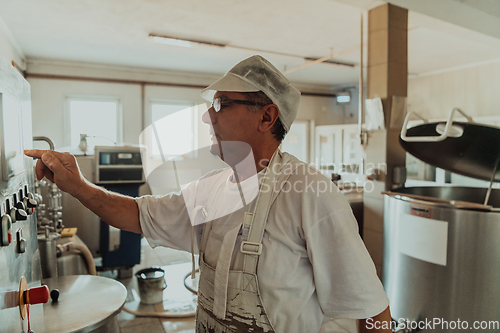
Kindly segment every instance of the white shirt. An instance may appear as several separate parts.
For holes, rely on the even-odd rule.
[[[371,317],[385,310],[389,303],[372,261],[359,235],[357,224],[348,202],[333,183],[317,171],[287,153],[283,153],[283,168],[278,178],[290,177],[271,207],[262,243],[263,249],[259,258],[257,272],[261,298],[272,325],[278,333],[319,332],[325,315],[332,318],[351,318],[355,319]],[[241,198],[239,188],[229,180],[232,174],[231,168],[214,172],[189,185],[179,193],[172,193],[162,197],[146,196],[136,199],[140,212],[140,223],[145,236],[152,247],[162,246],[191,251],[191,220],[196,226],[199,241],[204,220],[213,216],[217,218],[213,223],[211,235],[205,250],[205,262],[216,268],[220,244],[226,232],[242,221],[245,210],[253,211],[255,204],[254,186],[250,185],[255,179],[246,180],[241,183],[241,188],[249,206],[245,207],[233,198]],[[247,235],[239,235],[231,263],[231,270],[241,270],[243,263],[243,255],[239,250],[239,244]]]

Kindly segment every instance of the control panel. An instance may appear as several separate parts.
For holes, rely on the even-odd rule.
[[[5,181],[25,171],[25,166],[22,149],[24,144],[23,129],[22,107],[21,102],[14,96],[6,92],[0,94],[0,119],[2,122],[2,126],[0,126],[0,137],[9,139],[0,141],[1,151],[1,161],[2,179]]]
[[[0,247],[9,246],[13,240],[13,229],[15,229],[18,222],[27,220],[29,215],[33,214],[37,205],[37,204],[32,193],[28,191],[28,185],[24,185],[19,191],[4,199],[1,208],[0,242]],[[15,238],[20,253],[25,253],[26,241],[23,235],[22,227],[15,230],[16,234]]]
[[[25,314],[27,305],[42,303],[47,300],[47,287],[42,286],[41,280],[40,259],[38,247],[36,211],[38,206],[34,194],[34,165],[33,160],[23,154],[23,150],[32,148],[32,129],[30,93],[29,83],[4,59],[0,57],[0,222],[0,332],[28,332],[28,323]],[[33,305],[30,309],[30,313],[39,314],[43,312],[42,306]]]

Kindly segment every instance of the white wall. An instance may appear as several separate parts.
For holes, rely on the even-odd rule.
[[[340,89],[339,91],[350,91],[351,101],[348,103],[337,103],[335,98],[319,97],[306,96],[302,97],[302,100],[301,104],[304,103],[304,107],[310,108],[316,111],[315,117],[316,125],[326,125],[349,124],[354,124],[358,122],[359,89],[356,86],[348,89]]]
[[[500,115],[500,58],[496,61],[475,65],[467,68],[455,69],[455,70],[427,75],[409,79],[408,84],[408,111],[414,111],[430,119],[441,118],[445,118],[454,107],[460,108],[471,116],[487,116]]]
[[[25,56],[20,48],[2,19],[0,17],[0,55],[4,58],[10,63],[14,61],[20,69],[24,70],[26,65],[25,60]]]
[[[65,117],[66,99],[69,97],[82,96],[94,96],[113,97],[119,99],[121,103],[123,115],[123,140],[125,143],[138,144],[138,138],[142,128],[141,100],[140,96],[141,88],[139,85],[103,83],[97,82],[89,82],[62,80],[53,80],[28,78],[32,92],[33,136],[48,136],[54,143],[56,149],[68,146],[70,143],[67,136],[65,139]],[[47,149],[47,145],[43,143],[35,143],[35,147]]]

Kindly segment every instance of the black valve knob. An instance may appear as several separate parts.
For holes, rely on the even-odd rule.
[[[60,294],[58,289],[54,289],[50,292],[50,296],[53,302],[58,302],[59,294]]]
[[[12,220],[13,224],[14,223],[18,221],[22,221],[27,220],[28,215],[25,210],[21,209],[11,208],[10,212],[10,216]]]
[[[24,206],[25,204],[26,209],[31,208],[37,208],[35,207],[39,204],[37,202],[34,198],[26,197],[23,200]]]
[[[16,220],[21,221],[27,220],[28,215],[25,210],[19,209],[18,209],[16,213]]]
[[[19,210],[25,210],[25,206],[23,202],[24,201],[20,201],[16,202],[14,206]]]
[[[16,221],[16,217],[17,209],[13,207],[14,208],[11,208],[9,212],[9,216],[11,217],[12,223],[15,223]]]
[[[0,246],[7,246],[11,243],[12,239],[11,229],[12,227],[11,219],[9,215],[6,214],[1,217],[0,232]]]
[[[23,238],[22,229],[18,229],[16,233],[17,245],[17,249],[18,253],[25,253],[26,251],[26,239]]]

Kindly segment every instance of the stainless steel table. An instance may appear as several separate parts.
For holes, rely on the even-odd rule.
[[[36,333],[57,333],[76,332],[82,333],[91,332],[119,332],[116,316],[121,310],[125,302],[127,294],[126,288],[119,282],[108,278],[85,275],[77,275],[75,276],[66,276],[48,279],[43,282],[48,285],[50,290],[58,289],[60,293],[58,302],[50,301],[43,305],[43,311],[32,312],[31,321],[31,328]]]

